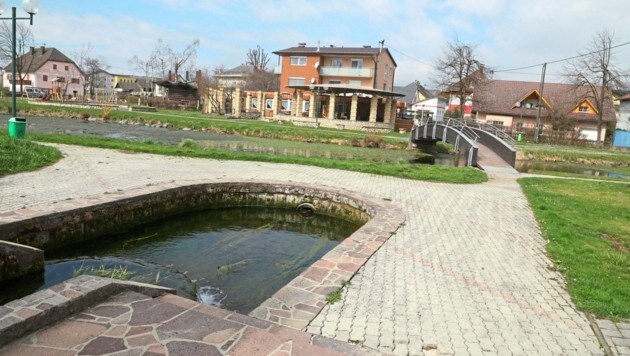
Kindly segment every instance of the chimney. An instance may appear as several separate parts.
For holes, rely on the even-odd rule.
[[[189,76],[189,71],[186,71],[185,74],[185,78],[186,82],[190,81]]]
[[[41,51],[42,55],[44,54],[45,50],[45,46],[40,46]]]
[[[35,55],[35,47],[31,46],[30,49],[30,51],[31,55]]]
[[[371,48],[371,45],[364,45],[363,48]]]
[[[306,45],[306,43],[298,43],[298,47],[305,47]]]
[[[172,81],[172,72],[170,69],[168,73],[168,77],[167,79],[168,81]]]
[[[317,52],[321,51],[320,50],[320,42],[318,39],[317,44]]]

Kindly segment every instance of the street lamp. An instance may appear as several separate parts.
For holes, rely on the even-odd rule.
[[[33,16],[39,11],[40,7],[39,0],[22,0],[22,8],[29,14],[29,17],[16,17],[16,7],[12,7],[12,17],[0,18],[0,20],[12,20],[12,113],[14,120],[17,116],[16,95],[16,63],[17,59],[16,44],[16,20],[29,20],[31,26],[33,23]],[[0,15],[4,14],[4,4],[0,0]],[[22,90],[23,88],[23,82],[22,84]]]

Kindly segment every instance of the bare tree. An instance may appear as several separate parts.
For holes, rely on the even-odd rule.
[[[624,88],[624,81],[628,79],[629,75],[628,71],[622,70],[614,64],[612,53],[613,43],[616,39],[614,33],[604,29],[593,37],[590,43],[586,48],[586,52],[579,53],[580,57],[573,60],[565,67],[565,75],[575,84],[576,88],[586,88],[586,99],[590,100],[594,106],[597,113],[597,138],[596,143],[597,147],[601,147],[601,132],[603,124],[604,111],[608,110],[607,103],[612,103],[612,89]]]
[[[108,68],[108,66],[103,59],[92,56],[93,48],[89,42],[87,45],[83,45],[79,51],[74,53],[74,59],[83,74],[83,82],[84,94],[89,92],[90,96],[94,97],[94,90],[97,85],[97,77],[99,73]]]
[[[214,87],[217,87],[218,85],[218,80],[217,76],[221,75],[227,70],[225,66],[223,65],[219,65],[212,70],[212,75],[210,81],[210,85]]]
[[[182,69],[186,69],[190,70],[194,67],[194,63],[196,59],[197,54],[197,50],[199,46],[199,39],[195,39],[189,44],[185,47],[183,51],[177,53],[171,50],[170,57],[170,64],[172,68],[175,81],[177,81],[179,77],[179,73]],[[186,78],[187,80],[190,78]]]
[[[436,61],[435,66],[438,73],[435,80],[438,85],[450,92],[454,92],[459,101],[459,111],[463,116],[465,112],[465,104],[474,88],[480,88],[486,78],[486,67],[477,57],[475,53],[475,46],[461,42],[458,38],[448,42],[444,49],[441,57]]]
[[[23,23],[18,23],[16,26],[16,53],[17,57],[16,66],[16,75],[18,79],[18,83],[23,83],[25,76],[29,71],[29,67],[33,62],[29,60],[25,60],[24,56],[30,48],[34,46],[34,37],[30,26]],[[11,22],[3,21],[0,24],[0,61],[6,64],[12,62],[12,51],[13,35]]]
[[[245,88],[252,90],[257,90],[269,92],[278,90],[278,77],[272,73],[267,71],[261,70],[254,68],[254,71],[248,75],[245,84]]]
[[[266,71],[269,60],[268,53],[258,45],[255,49],[249,49],[246,55],[247,56],[246,65],[253,65],[257,69],[261,71]]]

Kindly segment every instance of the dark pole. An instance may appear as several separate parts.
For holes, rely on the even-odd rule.
[[[12,7],[12,114],[14,118],[17,117],[16,96],[16,56],[17,58],[16,49],[16,7]]]
[[[547,63],[543,63],[542,73],[539,94],[537,112],[536,120],[535,137],[535,143],[539,143],[539,136],[540,118],[542,102],[545,78],[546,68]]]

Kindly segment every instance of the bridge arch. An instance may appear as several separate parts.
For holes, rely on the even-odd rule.
[[[420,122],[413,127],[410,139],[411,143],[417,144],[421,143],[441,141],[450,143],[454,145],[456,150],[466,155],[466,164],[469,166],[477,166],[479,159],[479,150],[480,146],[486,147],[494,152],[506,163],[514,168],[516,161],[516,151],[514,147],[514,141],[511,136],[493,126],[482,123],[474,122],[467,122],[460,119],[446,118],[442,121],[430,121]]]

